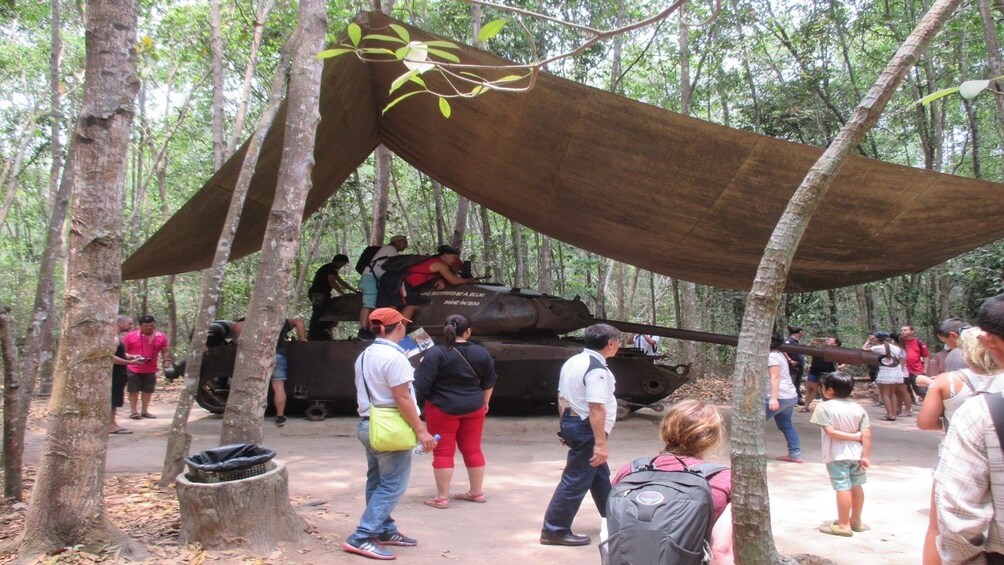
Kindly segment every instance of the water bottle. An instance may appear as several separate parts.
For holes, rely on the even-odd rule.
[[[419,456],[424,454],[424,450],[422,445],[420,442],[414,450],[414,454]],[[441,438],[440,434],[436,434],[433,436],[436,442],[438,442]]]

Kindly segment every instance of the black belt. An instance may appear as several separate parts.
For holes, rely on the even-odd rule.
[[[366,416],[362,417],[360,417],[360,420],[363,421],[369,421],[370,419],[370,417]]]
[[[571,408],[567,408],[563,411],[562,415],[563,417],[567,416],[571,416],[573,413],[572,409]]]

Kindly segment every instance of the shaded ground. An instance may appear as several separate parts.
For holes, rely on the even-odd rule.
[[[284,547],[263,558],[246,557],[238,550],[206,552],[195,546],[181,547],[177,544],[177,504],[172,489],[162,491],[154,487],[164,454],[169,419],[173,414],[172,393],[157,396],[151,410],[159,419],[122,421],[135,434],[109,436],[107,502],[112,521],[148,545],[151,563],[200,563],[207,560],[219,563],[294,563],[369,562],[341,551],[338,545],[353,528],[362,510],[365,462],[355,434],[355,418],[331,418],[321,423],[292,418],[283,429],[266,420],[264,445],[275,449],[288,466],[292,503],[314,527],[308,543]],[[400,558],[411,563],[598,563],[596,544],[580,548],[546,547],[537,543],[543,511],[563,468],[565,452],[555,438],[556,418],[488,418],[484,448],[488,459],[487,504],[452,502],[448,510],[432,509],[421,502],[435,492],[429,455],[415,458],[410,488],[394,514],[402,531],[420,540],[419,547],[398,549]],[[816,533],[819,523],[835,516],[834,498],[820,456],[820,432],[808,422],[808,414],[798,413],[795,417],[807,463],[800,465],[775,462],[772,458],[785,453],[782,435],[769,423],[767,430],[772,525],[779,550],[786,554],[813,554],[845,565],[917,563],[927,522],[931,471],[939,434],[917,430],[912,417],[894,422],[874,421],[875,448],[866,493],[865,520],[874,530],[846,539]],[[633,458],[658,451],[657,425],[660,415],[646,409],[618,424],[611,438],[611,465],[616,469]],[[195,452],[216,446],[223,419],[195,407],[190,427]],[[25,506],[4,505],[0,507],[0,545],[19,532]],[[28,433],[26,459],[29,465],[37,465],[43,448],[44,422],[35,417]],[[600,518],[587,498],[574,526],[576,532],[597,536]],[[466,478],[461,466],[454,479],[454,493],[466,490]],[[93,556],[70,553],[67,561],[93,562]],[[881,413],[862,398],[873,419]],[[727,449],[716,459],[727,462]],[[706,380],[702,388],[716,386]]]

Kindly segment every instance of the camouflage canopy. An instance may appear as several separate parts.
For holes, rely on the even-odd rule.
[[[419,170],[467,198],[542,233],[612,259],[682,280],[735,289],[749,289],[768,239],[787,202],[823,150],[708,123],[543,73],[529,93],[495,93],[453,102],[452,118],[443,119],[435,96],[415,95],[382,115],[392,81],[403,73],[401,63],[366,63],[349,54],[325,61],[312,186],[304,217],[317,211],[380,143]],[[845,164],[815,214],[793,260],[786,290],[805,291],[840,287],[922,270],[1004,236],[1004,185],[954,176],[854,156]],[[133,279],[202,269],[209,267],[244,156],[243,147],[152,237],[123,264],[123,277]],[[233,246],[233,260],[260,250],[275,189],[283,143],[284,107],[266,137]],[[406,27],[416,41],[439,38],[376,13],[363,13],[356,18],[365,33],[384,33],[391,22]],[[462,46],[458,55],[466,63],[496,66],[512,63],[471,47]],[[425,74],[429,87],[444,86],[431,72]],[[485,76],[512,71],[489,69]]]

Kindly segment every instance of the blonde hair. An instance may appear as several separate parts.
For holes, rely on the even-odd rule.
[[[725,437],[724,419],[716,407],[698,400],[686,400],[671,407],[661,422],[660,435],[664,445],[664,451],[680,456],[700,457],[717,449],[723,444]]]
[[[989,353],[978,340],[981,329],[977,327],[971,327],[962,331],[959,337],[959,346],[963,353],[966,362],[977,372],[984,374],[991,374],[999,371],[1000,367]]]

